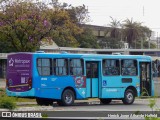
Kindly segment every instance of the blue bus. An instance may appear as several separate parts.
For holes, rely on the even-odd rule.
[[[136,96],[138,97],[145,93],[144,95],[150,96],[154,96],[154,84],[152,78],[152,61],[151,57],[147,56],[133,55],[111,55],[89,54],[73,54],[63,52],[65,53],[16,53],[8,55],[7,67],[6,88],[6,92],[8,96],[27,97],[32,97],[36,98],[37,104],[42,105],[52,105],[55,100],[59,105],[68,106],[73,104],[75,99],[76,100],[92,98],[98,98],[102,104],[109,104],[112,100],[117,99],[121,100],[125,104],[132,104],[134,101]]]

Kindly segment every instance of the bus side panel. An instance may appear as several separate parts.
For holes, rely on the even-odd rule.
[[[102,98],[123,98],[124,96],[124,94],[125,88],[102,88]]]
[[[127,89],[127,87],[131,86],[135,87],[137,91],[139,97],[140,92],[139,88],[136,88],[137,83],[138,85],[140,80],[137,76],[103,76],[102,79],[102,93],[100,97],[101,98],[124,98],[124,94],[126,89]],[[125,83],[122,79],[132,79],[132,82]]]
[[[75,88],[76,92],[76,99],[85,99],[86,97],[86,88]]]
[[[82,84],[80,84],[79,80],[85,83],[86,80],[82,81],[84,79],[86,79],[86,78],[82,76],[83,77],[66,76],[56,76],[52,75],[48,76],[40,76],[38,72],[37,65],[37,57],[42,58],[41,56],[37,55],[35,55],[33,59],[34,63],[33,61],[33,87],[34,87],[36,91],[35,96],[37,97],[48,98],[57,99],[61,99],[61,95],[62,95],[64,89],[68,87],[70,87],[74,89],[76,94],[76,98],[78,99],[82,99],[85,98],[86,90],[85,86],[86,85],[82,86],[77,86]],[[51,58],[49,57],[45,56],[47,57],[45,58]],[[76,86],[76,83],[78,84]],[[82,77],[83,79],[81,79]],[[75,82],[77,81],[79,82]],[[44,59],[44,56],[43,57]]]
[[[64,77],[66,76],[60,77],[53,76],[51,77],[37,77],[36,81],[37,80],[41,82],[40,86],[38,86],[36,93],[36,97],[48,98],[57,99],[61,99],[61,96],[65,88],[70,87],[74,89],[76,94],[76,98],[78,99],[82,99],[85,98],[86,90],[86,88],[75,88],[74,81],[73,77],[69,76]]]

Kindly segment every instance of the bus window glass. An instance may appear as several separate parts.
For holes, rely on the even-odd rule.
[[[150,75],[150,64],[147,64],[147,81],[149,81]]]
[[[107,76],[107,75],[111,76],[114,75],[119,75],[119,60],[107,59],[108,60],[103,60],[103,75]]]
[[[68,73],[67,68],[67,59],[55,59],[55,75],[59,75],[59,76],[63,75],[67,75],[67,71]]]
[[[38,71],[39,75],[45,76],[50,75],[51,75],[52,71],[51,73],[52,69],[51,71],[51,59],[38,59],[37,62]]]
[[[137,61],[135,60],[123,60],[121,61],[122,71],[122,75],[127,76],[136,76],[137,74]]]
[[[73,75],[78,76],[82,76],[83,74],[83,60],[81,59],[71,59],[70,62],[70,74]]]

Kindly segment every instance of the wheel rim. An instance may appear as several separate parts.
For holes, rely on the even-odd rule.
[[[131,102],[132,102],[133,98],[133,94],[132,93],[128,93],[126,96],[128,101]]]
[[[68,93],[68,94],[65,95],[65,102],[69,104],[70,103],[72,102],[72,95]]]

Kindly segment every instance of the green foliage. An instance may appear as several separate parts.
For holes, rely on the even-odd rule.
[[[3,6],[3,10],[1,11],[0,20],[1,25],[0,30],[0,36],[4,38],[3,42],[8,44],[8,48],[9,47],[14,51],[34,51],[37,49],[39,49],[41,39],[47,36],[51,28],[51,24],[50,24],[48,19],[47,19],[45,14],[42,14],[42,10],[39,8],[40,6],[38,3],[36,4],[29,2],[12,1],[14,2],[9,1],[11,2],[6,2],[2,4],[1,5],[1,6],[5,4],[5,6]]]
[[[47,118],[48,116],[48,114],[47,113],[43,113],[42,116],[42,118]]]
[[[65,47],[78,47],[79,45],[79,44],[76,38],[74,37],[81,34],[83,30],[77,25],[78,15],[80,12],[79,8],[81,8],[81,12],[82,12],[84,8],[85,10],[85,6],[74,7],[65,3],[62,4],[57,1],[59,0],[53,0],[52,3],[50,3],[55,10],[54,11],[50,9],[46,9],[47,16],[48,16],[50,20],[54,30],[51,34],[51,37],[58,46]],[[85,13],[81,13],[82,16]],[[77,10],[79,11],[78,13],[76,12]]]
[[[93,34],[92,30],[88,28],[85,28],[83,32],[80,34],[76,36],[76,38],[79,43],[79,47],[84,48],[100,48],[97,42],[97,40],[95,36]]]
[[[0,108],[6,108],[11,110],[16,108],[16,106],[15,99],[12,97],[10,97],[6,96],[5,91],[4,89],[0,88]]]
[[[135,45],[138,43],[139,39],[141,41],[145,42],[146,40],[146,39],[150,38],[151,34],[152,31],[147,27],[142,25],[142,23],[134,21],[132,20],[134,19],[128,20],[130,19],[126,19],[122,25],[123,31],[122,30],[123,36],[122,34],[124,41],[125,41],[129,43],[129,48],[137,48],[137,46]],[[142,42],[141,43],[141,48],[143,47],[142,44]],[[135,44],[132,43],[134,42],[137,43]]]
[[[156,104],[156,100],[154,99],[150,99],[149,101],[149,105],[148,105],[153,111],[153,107],[154,108]]]
[[[160,120],[160,118],[150,117],[146,117],[145,120]]]
[[[132,20],[134,19],[129,20],[129,19],[124,20],[122,23],[119,21],[110,17],[111,19],[111,21],[109,25],[111,27],[106,30],[106,32],[105,39],[103,39],[99,42],[101,47],[104,48],[123,48],[124,46],[125,45],[121,45],[125,42],[129,43],[129,48],[142,49],[140,48],[156,48],[155,44],[151,43],[150,42],[150,47],[149,46],[148,39],[150,39],[152,31],[147,27],[142,25],[142,23],[134,21]]]
[[[11,110],[16,108],[16,102],[14,98],[12,97],[4,96],[2,97],[1,95],[0,104],[0,108],[6,108]]]
[[[82,31],[82,29],[77,26],[77,25],[73,23],[69,16],[67,12],[63,10],[55,11],[56,12],[48,10],[49,16],[52,24],[54,28],[54,30],[51,35],[51,37],[55,42],[58,46],[65,47],[77,47],[79,45],[78,42],[74,36],[80,34]]]
[[[10,97],[6,96],[5,91],[4,89],[0,89],[0,108],[6,108],[11,110],[16,108],[16,99],[14,97]]]
[[[156,104],[156,96],[152,97],[154,98],[149,98],[149,102],[148,106],[151,108],[152,112],[153,115],[155,113],[156,114],[155,110],[156,111],[160,111],[160,110]],[[146,89],[142,88],[142,92],[143,91],[141,95],[141,96],[146,95],[144,96],[149,96],[148,91]],[[160,118],[153,117],[149,117],[147,116],[146,115],[145,120],[160,120]]]
[[[160,110],[157,106],[156,103],[156,99],[154,98],[150,98],[148,106],[152,109],[152,114],[154,114],[154,110],[159,111],[160,111]],[[145,120],[160,120],[160,118],[152,117],[145,117]],[[156,115],[156,112],[155,113]]]
[[[73,7],[72,5],[72,7],[68,9],[69,14],[72,20],[73,19],[76,23],[80,24],[84,24],[90,21],[90,18],[88,14],[89,14],[89,12],[85,5],[84,4],[81,6]]]
[[[99,43],[100,47],[103,48],[115,49],[122,48],[122,43],[119,38],[108,37],[104,37],[106,38],[100,40]]]
[[[108,29],[105,38],[98,41],[94,35],[93,36],[92,30],[80,28],[80,24],[83,24],[89,21],[89,14],[88,16],[89,11],[85,5],[75,7],[66,3],[61,4],[57,0],[53,0],[49,3],[45,2],[40,2],[40,0],[33,1],[29,0],[2,0],[0,3],[0,50],[1,52],[34,51],[38,50],[41,44],[41,40],[47,38],[51,38],[58,46],[65,47],[74,47],[97,48],[123,48],[121,41],[126,42],[133,48],[142,48],[142,44],[139,44],[139,41],[144,40],[143,48],[148,48],[148,44],[147,40],[151,35],[151,31],[148,27],[140,25],[142,24],[129,19],[125,20],[123,24],[116,20],[111,17],[110,29]],[[151,44],[149,48],[155,48],[155,44]]]
[[[8,52],[13,51],[11,52],[24,51],[34,51],[38,50],[41,44],[41,40],[45,38],[52,38],[55,43],[60,46],[65,47],[75,47],[79,46],[79,44],[75,37],[75,36],[79,34],[83,31],[82,30],[75,22],[75,21],[70,15],[69,11],[65,8],[70,6],[66,4],[61,5],[58,1],[59,0],[52,0],[50,4],[43,3],[38,0],[33,3],[33,2],[26,0],[21,1],[19,0],[9,0],[1,3],[0,4],[0,10],[1,8],[0,17],[0,46],[4,46],[4,44],[7,49],[6,50],[0,49],[0,50],[4,52]],[[78,13],[75,14],[75,19],[78,19],[78,14],[80,15],[80,10],[82,12],[85,7],[86,6],[81,6],[83,7],[77,7],[75,10],[80,9]],[[72,8],[73,10],[73,7],[69,7]],[[84,13],[81,14],[82,16]]]

